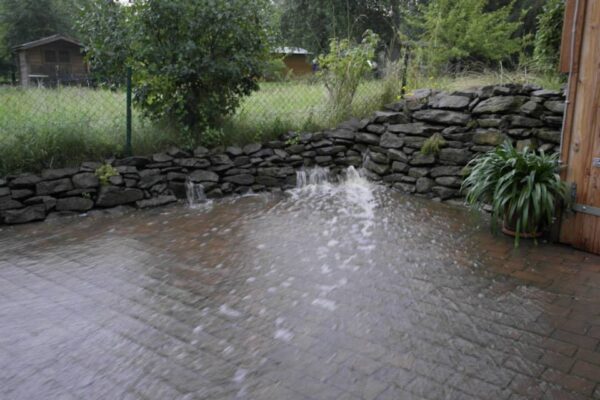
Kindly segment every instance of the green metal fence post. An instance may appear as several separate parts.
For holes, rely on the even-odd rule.
[[[132,81],[132,68],[128,66],[127,70],[126,91],[126,141],[125,152],[127,156],[132,156]]]

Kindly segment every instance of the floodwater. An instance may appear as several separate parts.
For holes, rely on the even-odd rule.
[[[216,201],[179,205],[160,209],[53,219],[44,223],[0,228],[0,399],[422,399],[600,398],[600,258],[559,246],[526,243],[515,251],[509,238],[491,235],[486,217],[474,211],[404,195],[368,182],[352,169],[338,182],[331,182],[324,170],[313,170],[299,175],[300,188],[285,193],[254,195]]]

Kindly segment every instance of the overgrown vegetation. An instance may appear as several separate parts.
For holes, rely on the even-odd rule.
[[[473,160],[468,166],[470,173],[463,183],[463,190],[466,194],[467,201],[472,204],[491,204],[493,216],[492,221],[494,230],[501,219],[505,227],[516,232],[515,245],[518,245],[520,236],[524,234],[534,235],[551,225],[560,201],[568,202],[568,192],[566,183],[561,180],[557,172],[558,162],[558,155],[548,155],[542,152],[536,152],[526,148],[522,151],[516,150],[508,141],[494,150]]]
[[[134,68],[135,100],[145,115],[156,121],[169,121],[188,132],[192,139],[205,130],[216,127],[224,117],[233,113],[243,97],[258,89],[257,78],[261,76],[266,64],[270,47],[267,19],[268,0],[200,0],[192,2],[185,0],[156,0],[152,1],[133,1],[130,6],[121,6],[111,2],[94,4],[87,8],[80,26],[85,34],[88,56],[92,66],[97,71],[116,80],[125,76],[124,68],[128,66]]]
[[[441,149],[446,145],[446,141],[440,133],[434,133],[432,136],[425,140],[421,148],[421,153],[425,155],[438,155]]]
[[[542,13],[538,17],[537,31],[535,37],[535,43],[533,58],[535,65],[539,70],[545,73],[554,73],[556,72],[560,56],[560,49],[563,18],[565,7],[564,0],[547,0]]]
[[[333,124],[350,115],[352,103],[359,85],[365,78],[367,73],[373,69],[372,64],[375,54],[375,50],[379,40],[379,36],[367,29],[360,44],[354,44],[348,39],[332,39],[330,43],[329,52],[318,57],[318,61],[321,68],[320,75],[329,94],[326,111]]]

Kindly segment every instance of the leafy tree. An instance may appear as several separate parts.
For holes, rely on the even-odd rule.
[[[522,23],[509,21],[512,4],[491,12],[485,12],[486,0],[432,0],[423,10],[421,25],[423,32],[421,38],[423,45],[422,49],[425,62],[435,71],[439,72],[441,68],[451,66],[459,66],[463,64],[476,61],[483,62],[495,62],[503,60],[518,52],[521,48],[520,40],[512,36]]]
[[[277,0],[281,11],[281,21],[280,25],[283,44],[291,46],[301,46],[317,53],[327,51],[331,37],[345,38],[359,42],[363,33],[369,28],[380,36],[383,43],[391,43],[395,37],[395,32],[402,22],[405,15],[415,11],[417,4],[427,2],[423,0],[326,0],[322,1],[304,0]]]
[[[547,0],[542,13],[538,18],[538,27],[535,38],[534,47],[534,62],[538,69],[544,72],[550,72],[556,69],[560,56],[560,47],[561,41],[564,10],[564,0]]]
[[[270,46],[267,25],[270,3],[265,0],[136,0],[129,6],[123,6],[111,1],[86,8],[86,17],[80,26],[85,29],[90,61],[93,67],[113,76],[114,81],[123,76],[125,65],[132,66],[136,102],[148,116],[158,120],[170,119],[194,134],[217,125],[224,116],[233,112],[239,104],[241,98],[258,89],[257,79],[261,74],[269,53]]]
[[[360,83],[371,68],[375,55],[375,50],[380,37],[368,30],[359,44],[354,44],[348,39],[331,39],[328,54],[319,56],[318,60],[322,70],[320,74],[329,93],[329,100],[328,105],[333,123],[349,115],[356,91]]]

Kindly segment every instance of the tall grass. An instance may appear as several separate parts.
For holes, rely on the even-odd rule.
[[[123,92],[74,87],[48,89],[44,88],[30,88],[0,87],[0,176],[8,173],[39,170],[45,168],[75,165],[84,160],[97,160],[122,154],[125,142],[126,122],[125,96]],[[133,142],[136,153],[143,154],[163,149],[168,145],[177,143],[178,137],[168,129],[163,129],[145,120],[138,112],[134,112],[133,127]]]
[[[20,88],[0,86],[0,175],[24,171],[35,171],[45,168],[75,165],[84,160],[101,160],[107,157],[122,155],[125,142],[125,92],[76,87],[56,88]],[[312,131],[329,127],[337,121],[332,121],[327,107],[328,95],[323,83],[306,80],[293,80],[282,82],[266,82],[261,84],[260,90],[245,98],[236,113],[225,121],[221,127],[204,133],[200,143],[211,145],[242,145],[247,143],[273,139],[288,131]],[[408,90],[425,87],[447,90],[458,90],[476,86],[503,83],[536,83],[546,88],[559,88],[562,82],[554,76],[540,76],[523,71],[510,73],[486,71],[449,77],[424,77],[413,70],[409,78]],[[192,146],[189,135],[181,134],[170,125],[159,126],[147,120],[134,107],[133,122],[133,149],[135,154],[144,155],[163,150],[172,145]],[[383,80],[368,80],[360,84],[352,105],[352,117],[364,117],[391,101],[397,99],[401,88],[392,70]]]
[[[330,111],[327,106],[328,98],[328,92],[323,84],[306,80],[298,80],[283,82],[268,82],[262,83],[259,90],[243,100],[236,114],[226,121],[223,127],[222,144],[242,144],[260,140],[271,139],[291,130],[298,131],[306,131],[322,129],[340,121],[332,120]],[[352,115],[356,117],[363,117],[382,107],[385,88],[383,81],[375,80],[369,80],[360,84],[352,104]]]

